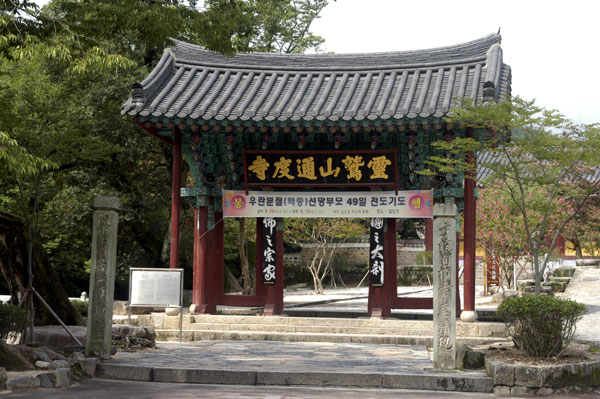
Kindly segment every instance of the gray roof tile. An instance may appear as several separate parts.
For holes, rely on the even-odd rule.
[[[129,99],[122,107],[122,112],[131,115],[199,119],[272,121],[277,120],[355,120],[396,119],[433,116],[440,117],[447,113],[455,97],[468,97],[477,102],[482,100],[483,84],[489,81],[495,83],[497,100],[511,93],[511,68],[502,62],[501,36],[497,33],[483,38],[459,45],[423,50],[386,53],[351,54],[297,54],[243,53],[230,57],[209,51],[197,45],[176,41],[174,47],[166,49],[159,63],[142,83],[145,97],[142,102]]]

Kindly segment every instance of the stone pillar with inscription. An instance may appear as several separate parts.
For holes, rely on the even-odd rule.
[[[111,350],[113,305],[116,261],[117,237],[119,200],[115,197],[108,197],[98,196],[94,201],[93,229],[92,238],[91,263],[89,297],[89,307],[87,323],[86,350],[86,355],[106,359],[110,358]]]
[[[455,204],[435,204],[433,211],[433,258],[434,270],[433,283],[434,353],[434,368],[445,369],[456,369],[456,255],[456,219],[457,209]]]

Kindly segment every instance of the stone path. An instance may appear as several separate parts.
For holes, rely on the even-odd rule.
[[[148,352],[118,352],[112,359],[119,364],[154,367],[190,368],[230,370],[278,371],[282,370],[300,372],[304,371],[323,372],[335,370],[341,372],[345,370],[358,373],[407,372],[422,374],[433,368],[427,349],[422,346],[355,344],[342,344],[319,342],[304,343],[264,341],[197,341],[188,343],[158,342],[156,351]]]
[[[254,341],[198,341],[187,343],[158,342],[156,350],[144,352],[120,352],[110,360],[104,361],[98,366],[98,375],[102,378],[142,381],[240,385],[289,385],[386,388],[397,389],[418,389],[490,393],[493,387],[493,380],[485,375],[483,370],[466,371],[456,370],[434,370],[427,349],[422,346],[293,342]]]
[[[600,269],[596,268],[585,268],[577,267],[576,273],[564,292],[561,296],[585,304],[587,308],[587,312],[582,319],[577,325],[577,330],[575,335],[575,339],[594,342],[600,344]]]

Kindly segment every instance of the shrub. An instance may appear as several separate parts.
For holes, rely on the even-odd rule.
[[[71,303],[75,310],[83,317],[87,317],[88,311],[88,301],[74,300]]]
[[[528,296],[508,298],[503,301],[498,308],[497,315],[504,320],[507,325],[514,344],[528,355],[534,357],[551,357],[559,355],[568,344],[575,333],[577,323],[581,318],[586,310],[585,305],[569,300],[542,295],[540,296]]]
[[[15,305],[7,304],[0,304],[0,340],[6,341],[9,336],[10,332],[20,332],[24,324],[26,315],[24,309],[19,306]]]

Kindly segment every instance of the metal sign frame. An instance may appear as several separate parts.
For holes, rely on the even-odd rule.
[[[131,324],[131,306],[142,307],[178,307],[180,319],[179,322],[179,340],[182,341],[183,310],[183,284],[184,268],[130,268],[129,279],[129,303],[127,307],[128,311],[128,323]],[[160,273],[168,272],[179,273],[179,278],[180,292],[178,305],[170,304],[137,304],[139,303],[132,304],[132,292],[133,272],[139,272],[162,272]]]

